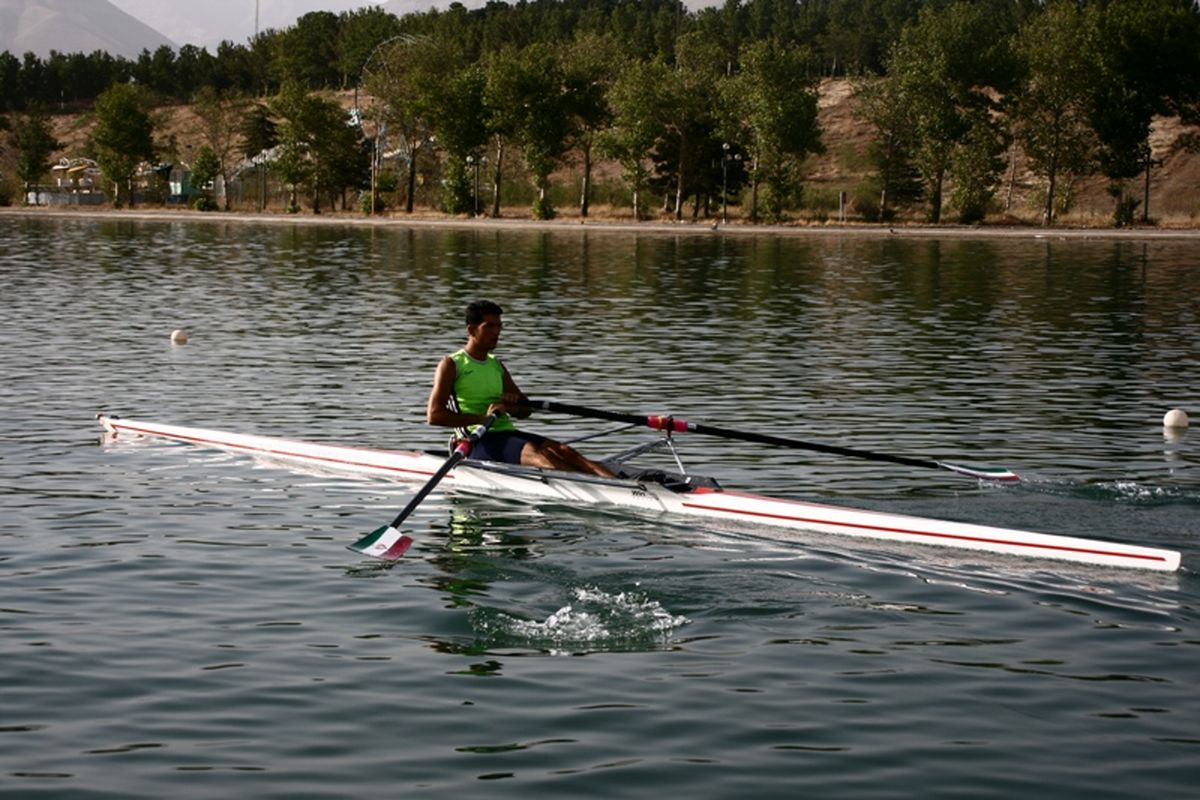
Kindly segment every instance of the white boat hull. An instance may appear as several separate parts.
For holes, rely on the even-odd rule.
[[[1180,553],[1151,547],[862,510],[705,487],[677,491],[651,481],[613,479],[468,460],[455,467],[441,483],[441,490],[559,502],[566,504],[614,506],[639,511],[889,541],[918,544],[1124,568],[1174,572],[1180,565]],[[150,436],[344,473],[380,476],[403,481],[426,481],[446,460],[441,456],[418,451],[397,451],[331,445],[102,416],[97,417],[109,434]]]

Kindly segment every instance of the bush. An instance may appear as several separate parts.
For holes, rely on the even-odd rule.
[[[206,194],[201,194],[193,199],[191,204],[193,209],[198,211],[205,212],[216,211],[218,207],[214,199]]]
[[[851,211],[859,216],[866,222],[873,223],[880,221],[879,191],[878,187],[870,184],[861,184],[852,191],[849,203]],[[888,214],[889,219],[894,216],[894,212],[889,207]]]
[[[365,214],[372,214],[371,205],[371,192],[368,190],[360,193],[359,200],[359,207],[361,212]],[[375,199],[374,213],[379,213],[385,210],[387,206],[382,197],[382,190],[377,187],[377,195]]]
[[[535,200],[532,206],[532,213],[534,218],[540,220],[549,220],[555,218],[556,214],[555,207],[548,194],[545,200],[539,198]]]

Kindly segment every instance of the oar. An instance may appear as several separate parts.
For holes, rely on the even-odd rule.
[[[497,414],[491,414],[464,439],[459,441],[450,457],[433,475],[404,508],[388,525],[379,528],[350,545],[347,548],[366,555],[389,561],[399,559],[413,543],[412,538],[400,531],[399,527],[450,470],[469,455],[474,445],[486,432],[495,421]]]
[[[1020,481],[1018,474],[1002,467],[973,467],[932,460],[925,460],[860,450],[832,445],[808,442],[776,436],[713,427],[672,417],[631,415],[552,401],[526,400],[526,404],[534,408],[547,411],[646,426],[653,429],[674,432],[690,432],[743,441],[801,449],[923,468],[944,469],[978,479],[1000,481]]]

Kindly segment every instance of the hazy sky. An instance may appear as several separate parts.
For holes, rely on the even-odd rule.
[[[257,4],[260,30],[289,27],[301,15],[316,10],[345,11],[369,5],[383,5],[362,0],[256,0],[209,0],[110,0],[113,4],[151,26],[179,45],[190,44],[208,47],[211,52],[224,39],[243,44],[254,34]]]
[[[207,47],[212,52],[223,39],[243,43],[253,35],[255,28],[255,14],[257,5],[260,30],[289,27],[300,15],[317,10],[327,10],[335,13],[372,5],[380,5],[397,14],[425,10],[434,6],[445,9],[453,0],[395,0],[391,2],[363,0],[251,0],[110,0],[113,4],[149,25],[179,45],[190,44]],[[693,8],[716,4],[720,0],[685,0],[687,6]],[[460,0],[469,8],[482,7],[487,0]]]

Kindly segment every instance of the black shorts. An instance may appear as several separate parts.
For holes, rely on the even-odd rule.
[[[546,437],[533,433],[519,431],[504,431],[500,432],[488,432],[475,444],[468,458],[475,460],[483,460],[515,464],[519,464],[521,460],[521,452],[526,442],[540,445],[545,441]]]

